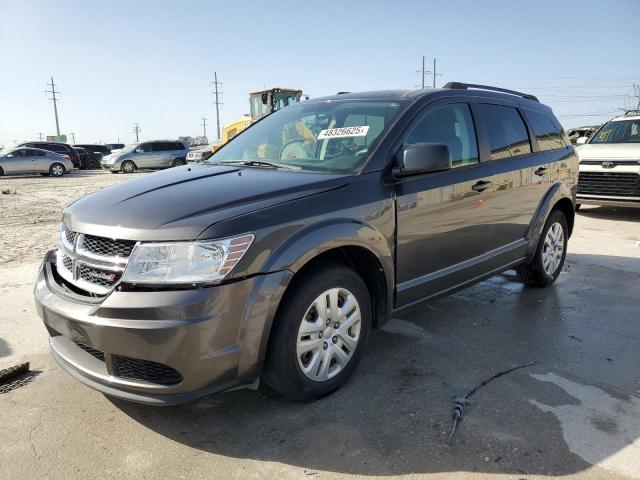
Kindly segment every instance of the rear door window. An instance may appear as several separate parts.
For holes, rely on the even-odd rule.
[[[484,126],[488,134],[488,138],[491,152],[491,160],[499,160],[532,153],[529,136],[526,126],[520,114],[516,108],[508,106],[489,104],[479,104],[478,108],[480,119]]]
[[[539,149],[543,151],[565,148],[565,144],[561,128],[555,124],[552,120],[543,114],[531,111],[526,111],[526,115],[538,143]]]
[[[429,108],[421,114],[407,135],[403,143],[407,145],[418,143],[438,143],[447,145],[451,154],[453,168],[478,163],[478,152],[476,134],[469,106],[465,103],[450,104]]]
[[[167,142],[154,142],[152,145],[152,151],[155,152],[159,152],[168,150]]]

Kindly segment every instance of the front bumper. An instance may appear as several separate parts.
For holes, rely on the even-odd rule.
[[[81,382],[108,395],[135,402],[162,405],[178,404],[211,393],[254,382],[255,371],[238,369],[243,356],[239,340],[243,317],[256,277],[229,284],[206,288],[168,291],[115,291],[103,298],[82,297],[64,290],[55,271],[55,252],[51,251],[46,256],[38,276],[34,294],[38,311],[49,332],[53,357],[61,367]]]
[[[640,208],[640,197],[623,197],[582,194],[581,194],[577,194],[576,201],[577,204],[610,206],[617,207]]]
[[[120,162],[112,163],[107,163],[101,162],[100,164],[102,169],[112,171],[119,171],[120,169]]]

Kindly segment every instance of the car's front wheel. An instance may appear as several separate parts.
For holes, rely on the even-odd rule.
[[[331,264],[320,268],[316,267],[301,273],[283,299],[273,328],[265,366],[264,380],[275,390],[290,399],[297,401],[310,401],[331,393],[343,384],[353,373],[363,353],[372,323],[371,303],[369,293],[363,280],[352,270],[340,264]]]
[[[176,167],[185,165],[186,163],[187,162],[183,159],[179,158],[177,159],[175,159],[172,163],[172,167]]]
[[[136,171],[136,166],[133,162],[128,160],[128,161],[123,162],[121,167],[121,171],[126,174],[133,173]]]
[[[541,235],[534,259],[530,264],[517,267],[516,271],[520,280],[526,285],[530,286],[545,287],[550,285],[556,280],[560,273],[565,260],[568,241],[568,226],[566,218],[563,212],[559,210],[553,210],[549,216]]]

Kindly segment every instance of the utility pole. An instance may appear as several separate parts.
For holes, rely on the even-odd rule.
[[[42,141],[43,139],[43,133],[41,132],[38,133],[39,137],[39,140]]]
[[[141,128],[139,126],[137,121],[133,129],[134,134],[135,132],[136,138],[136,142],[139,142],[139,133],[141,132]]]
[[[56,91],[56,86],[54,82],[53,77],[51,77],[51,83],[46,85],[52,89],[44,91],[51,94],[53,96],[49,99],[53,101],[55,118],[56,126],[56,130],[58,138],[60,137],[60,132],[58,115],[57,106],[57,100],[56,94],[62,93],[60,91]]]
[[[436,86],[436,59],[434,56],[433,63],[433,83],[432,85],[435,90]]]
[[[431,73],[431,72],[425,69],[425,61],[426,57],[422,55],[422,66],[421,70],[416,71],[416,73],[421,73],[422,80],[421,83],[421,88],[424,89],[425,87],[425,76]]]
[[[72,143],[74,144],[76,143],[75,140],[75,133],[73,132],[71,132],[70,135],[72,139]]]
[[[203,133],[204,137],[207,137],[206,131],[206,127],[210,124],[207,123],[207,118],[203,116],[202,119],[202,124],[201,124],[203,128]]]
[[[215,99],[214,103],[216,107],[216,120],[217,136],[217,140],[220,140],[220,129],[219,110],[220,103],[219,98],[222,94],[218,87],[222,85],[222,83],[218,81],[217,76],[217,72],[214,72],[214,80],[211,85],[214,85],[214,91]]]
[[[638,98],[637,109],[638,110],[640,110],[640,85],[636,85],[635,83],[633,84],[634,90],[634,96]]]

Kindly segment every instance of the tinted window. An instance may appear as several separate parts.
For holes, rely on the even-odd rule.
[[[515,108],[506,106],[486,104],[479,104],[480,119],[483,123],[488,134],[492,160],[497,160],[531,153],[531,145],[526,127],[519,113]]]
[[[170,145],[166,142],[154,142],[152,145],[152,151],[157,152],[169,150]]]
[[[35,150],[36,155],[39,156],[46,156],[46,152],[42,150]]]
[[[33,157],[37,156],[37,150],[31,149],[25,149],[23,157]]]
[[[173,145],[173,149],[176,150],[184,150],[185,148],[184,144],[183,144],[180,142],[175,142]]]
[[[533,111],[527,111],[526,115],[532,128],[538,142],[539,148],[542,151],[564,148],[565,144],[563,138],[561,128],[556,125],[551,119],[544,115]]]
[[[55,152],[62,153],[67,153],[67,149],[64,145],[56,144],[44,144],[40,147],[39,145],[39,148],[41,148]]]
[[[144,152],[151,152],[152,150],[152,144],[150,143],[145,143],[147,144],[142,144],[137,147],[136,150],[141,150]]]
[[[478,153],[476,135],[474,126],[468,104],[451,104],[428,109],[418,119],[407,135],[403,143],[407,145],[426,142],[446,144],[449,148],[451,154],[453,168],[478,162]]]
[[[14,158],[20,158],[25,156],[25,149],[20,149],[12,152]]]

